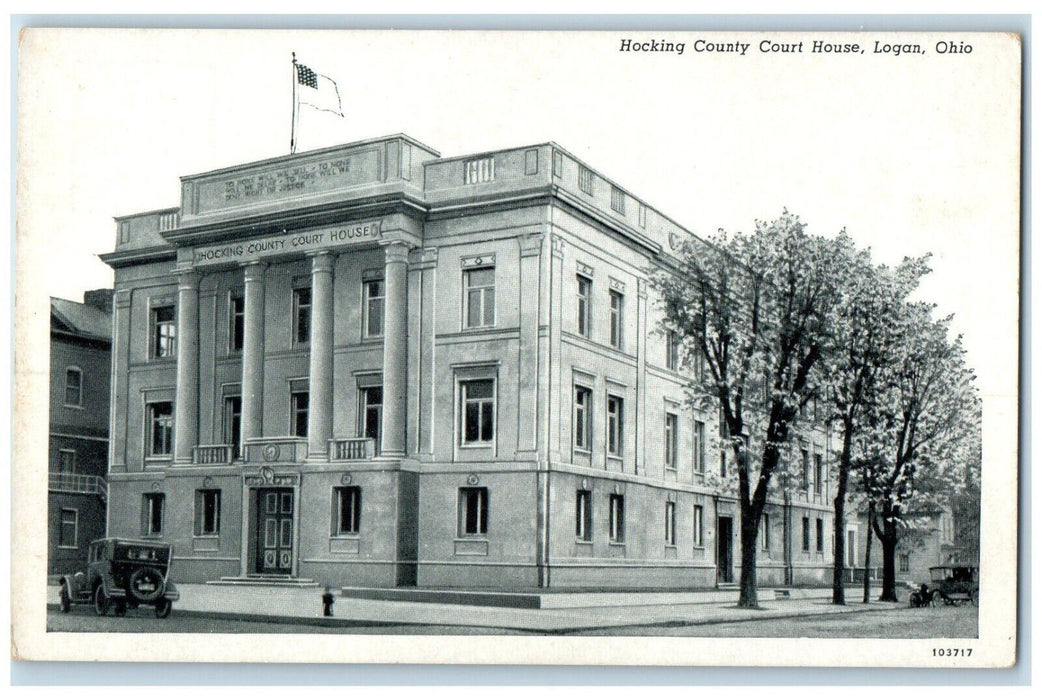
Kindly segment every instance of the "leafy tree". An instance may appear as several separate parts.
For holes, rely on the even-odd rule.
[[[939,511],[958,487],[968,452],[973,449],[974,424],[979,402],[960,339],[949,340],[950,317],[939,321],[931,320],[933,307],[924,303],[904,304],[894,321],[900,330],[900,359],[889,368],[886,387],[876,398],[862,429],[855,437],[856,460],[861,464],[863,484],[870,514],[870,526],[882,546],[883,586],[881,600],[896,601],[895,557],[897,545],[904,533],[914,529],[916,517]]]
[[[857,471],[853,461],[854,438],[862,428],[866,411],[885,388],[885,371],[899,360],[900,333],[893,321],[905,299],[928,269],[925,258],[907,259],[895,269],[872,265],[869,251],[854,251],[845,261],[847,266],[838,272],[842,281],[838,319],[834,327],[834,354],[820,367],[830,406],[830,421],[837,426],[841,435],[841,445],[835,466],[833,592],[833,604],[845,604],[843,552],[846,548],[845,510],[847,506],[850,476]]]
[[[807,234],[803,222],[787,211],[771,223],[757,221],[753,235],[730,235],[722,231],[705,242],[690,239],[680,245],[676,269],[652,272],[652,280],[662,299],[664,326],[681,340],[686,356],[702,359],[705,366],[709,394],[718,404],[735,461],[740,512],[741,567],[739,607],[757,607],[756,560],[759,525],[774,475],[784,469],[783,453],[801,409],[818,394],[815,366],[829,356],[840,295],[836,271],[844,268],[854,246],[845,234],[832,239]],[[751,437],[755,431],[759,458],[753,458]],[[763,397],[763,408],[750,410],[758,394]]]

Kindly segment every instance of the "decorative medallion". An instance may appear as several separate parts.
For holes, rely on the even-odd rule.
[[[272,483],[274,479],[274,472],[271,468],[267,467],[260,468],[260,474],[264,482],[268,484]]]
[[[615,483],[614,488],[614,492],[617,494],[622,494],[623,492],[623,488],[621,483]]]
[[[473,474],[468,475],[467,479],[467,483],[472,486],[479,484],[479,479],[477,474]]]
[[[153,491],[157,491],[160,489],[160,485],[158,481],[153,481],[151,484],[151,488]]]
[[[581,486],[583,490],[588,490],[589,486],[589,481],[586,477],[581,480]]]
[[[280,455],[280,446],[276,444],[271,444],[269,443],[263,447],[262,455],[265,460],[270,462],[278,459]]]
[[[353,479],[352,475],[349,473],[343,473],[340,480],[342,485],[349,485],[352,483]]]
[[[212,477],[206,476],[208,477],[205,477],[202,483],[204,488],[208,488],[212,487],[214,482]]]
[[[668,240],[670,249],[675,251],[677,247],[678,243],[678,237],[675,231],[670,231],[668,235]]]

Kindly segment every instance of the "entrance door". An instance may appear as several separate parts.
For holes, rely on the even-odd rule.
[[[717,537],[717,552],[718,582],[725,583],[733,583],[732,567],[733,558],[732,551],[733,541],[732,517],[718,517]]]
[[[290,575],[292,571],[293,553],[293,489],[274,488],[257,490],[256,556],[255,571],[261,574]]]

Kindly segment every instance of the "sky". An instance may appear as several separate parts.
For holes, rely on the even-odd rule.
[[[954,329],[964,335],[971,365],[986,374],[998,339],[1015,340],[1016,322],[1019,119],[1019,56],[1016,43],[998,35],[921,36],[676,32],[490,33],[406,32],[246,32],[174,30],[54,30],[22,35],[19,70],[18,235],[29,256],[18,263],[45,294],[80,300],[85,289],[112,285],[112,271],[96,257],[115,246],[114,216],[179,205],[179,176],[289,153],[292,56],[338,83],[346,118],[301,108],[298,152],[403,131],[449,156],[553,140],[697,234],[752,230],[756,219],[772,219],[786,207],[807,222],[812,233],[833,234],[843,228],[881,262],[896,263],[905,255],[933,254],[933,271],[919,295],[955,317]],[[619,51],[624,40],[684,43],[684,52]],[[865,54],[811,54],[812,42],[861,42]],[[873,54],[876,42],[921,44],[924,54]],[[697,42],[748,44],[745,55],[694,51]],[[804,44],[802,53],[762,53],[760,41]],[[944,39],[972,46],[972,53],[937,54],[933,47]],[[984,392],[1005,383],[984,376]]]

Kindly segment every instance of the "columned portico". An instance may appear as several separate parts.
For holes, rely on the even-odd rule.
[[[198,442],[199,366],[199,309],[198,294],[200,275],[192,269],[179,270],[178,279],[177,332],[178,345],[177,356],[174,438],[174,461],[181,463],[191,462],[193,449]]]
[[[309,397],[308,430],[309,456],[325,457],[328,450],[328,442],[332,436],[333,391],[333,271],[334,255],[326,250],[311,256],[312,264],[312,296],[309,377]]]
[[[244,265],[244,308],[242,366],[242,406],[241,419],[243,444],[249,439],[263,436],[264,334],[264,318],[265,272],[267,265],[261,262],[252,262]]]
[[[400,457],[405,455],[406,419],[408,302],[407,297],[407,271],[409,246],[401,241],[391,241],[383,243],[385,254],[385,326],[383,356],[383,386],[382,439],[381,454],[388,457]]]

